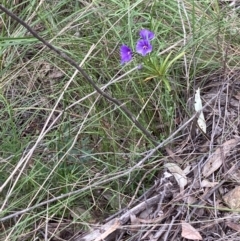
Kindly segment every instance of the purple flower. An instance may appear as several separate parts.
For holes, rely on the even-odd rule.
[[[122,45],[120,48],[121,64],[127,63],[127,62],[131,61],[132,57],[132,50],[126,45]]]
[[[147,40],[142,39],[138,41],[136,45],[136,52],[142,55],[143,56],[144,56],[151,52],[152,51],[152,47],[149,41]]]
[[[151,40],[155,37],[154,33],[149,30],[145,29],[142,29],[139,33],[140,37],[144,40]]]

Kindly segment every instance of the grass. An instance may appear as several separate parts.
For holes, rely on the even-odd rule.
[[[0,240],[33,240],[41,235],[40,230],[44,229],[48,223],[63,223],[70,219],[76,230],[87,229],[91,223],[99,221],[127,205],[134,194],[138,196],[151,186],[161,169],[164,154],[163,150],[154,155],[139,169],[127,172],[154,146],[120,109],[112,103],[95,93],[91,85],[87,83],[81,75],[75,73],[75,69],[44,46],[34,38],[21,26],[4,13],[0,12],[0,117],[1,121],[0,149],[1,155],[0,184],[5,186],[0,194],[0,218],[79,189],[79,193],[39,207],[2,223]],[[93,80],[101,87],[108,85],[105,92],[124,103],[144,127],[154,135],[159,143],[167,138],[189,114],[186,103],[193,94],[196,86],[204,86],[207,76],[226,68],[233,69],[239,65],[239,24],[237,13],[215,1],[195,1],[191,0],[175,1],[147,1],[139,0],[134,3],[130,1],[72,1],[68,0],[54,1],[25,1],[20,4],[3,1],[3,5],[12,11],[25,21],[44,38],[79,62]],[[154,50],[150,58],[145,59],[145,67],[139,70],[133,69],[143,61],[139,55],[130,63],[121,67],[118,53],[120,45],[124,43],[133,48],[141,28],[151,29],[157,35],[153,41]],[[55,229],[52,235],[57,234]]]

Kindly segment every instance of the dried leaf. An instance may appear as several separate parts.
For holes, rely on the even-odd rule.
[[[165,166],[173,175],[178,183],[180,188],[181,193],[182,192],[187,183],[187,178],[184,172],[177,164],[173,163],[166,163]]]
[[[130,231],[132,232],[130,233],[137,233],[135,232],[139,231],[140,227],[140,223],[141,224],[139,220],[136,216],[137,215],[131,214],[130,215],[130,220],[131,224],[129,230]]]
[[[196,198],[193,196],[184,196],[183,199],[186,203],[190,205],[193,204],[198,201],[197,198]]]
[[[189,173],[192,167],[189,165],[188,166],[187,165],[183,171],[186,175]]]
[[[200,89],[199,87],[196,91],[195,96],[195,101],[194,105],[195,109],[196,112],[200,111],[200,114],[198,119],[197,122],[199,126],[204,133],[206,133],[206,123],[203,113],[202,108],[203,108],[201,99],[200,94]]]
[[[229,140],[222,144],[222,146],[216,149],[216,150],[210,157],[206,163],[203,168],[203,174],[206,178],[207,177],[213,173],[215,171],[221,166],[223,161],[222,159],[225,158],[226,154],[228,153],[235,147],[239,140],[236,138],[237,139],[233,139]]]
[[[223,199],[228,206],[232,209],[240,209],[240,186],[235,187],[233,190],[232,190],[223,196]]]
[[[182,224],[182,234],[181,234],[183,238],[189,239],[192,240],[202,240],[202,238],[199,232],[193,227],[189,224],[182,220],[181,222]]]
[[[137,225],[141,223],[139,222],[138,219],[135,214],[130,214],[130,219],[131,225]]]
[[[165,179],[173,176],[172,174],[166,171],[166,172],[163,173],[163,177],[164,175],[163,180]]]
[[[226,225],[232,229],[238,232],[240,232],[240,224],[238,224],[228,221],[230,222],[226,222]]]
[[[105,226],[105,229],[101,230],[104,231],[101,235],[96,238],[95,241],[101,241],[103,240],[112,233],[120,227],[121,225],[119,221],[120,220],[114,220],[116,221],[112,224],[108,226],[103,225]]]
[[[205,179],[201,182],[201,187],[213,187],[219,183],[220,182],[211,182]]]

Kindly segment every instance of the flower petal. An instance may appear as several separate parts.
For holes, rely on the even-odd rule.
[[[136,52],[142,55],[143,56],[145,56],[152,51],[152,46],[148,40],[146,40],[142,39],[138,41],[136,45]]]
[[[120,54],[121,60],[121,64],[127,63],[127,62],[131,61],[132,57],[132,50],[126,45],[122,45],[120,48]]]
[[[152,40],[155,36],[155,34],[154,33],[147,29],[142,29],[139,33],[140,37],[145,40]]]

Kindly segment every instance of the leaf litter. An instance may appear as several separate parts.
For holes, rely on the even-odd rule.
[[[153,241],[162,240],[229,240],[240,240],[239,229],[240,215],[237,215],[233,221],[232,215],[240,203],[235,200],[240,200],[240,195],[236,197],[234,195],[240,194],[239,188],[240,182],[232,176],[240,169],[238,161],[240,157],[240,121],[236,121],[236,117],[238,113],[238,106],[227,104],[240,95],[240,79],[237,74],[232,77],[231,84],[225,85],[209,76],[209,86],[207,81],[204,89],[201,93],[202,105],[208,104],[203,111],[206,123],[206,133],[198,133],[192,138],[189,127],[188,136],[180,136],[170,143],[171,145],[166,146],[164,159],[159,159],[159,163],[164,163],[150,189],[145,191],[145,193],[129,206],[118,211],[117,215],[107,218],[104,223],[91,231],[87,234],[81,234],[74,239],[74,241],[86,241],[95,240],[99,233],[99,228],[103,232],[105,240],[149,240]],[[234,92],[230,97],[231,86],[234,86]],[[92,239],[90,233],[94,234]]]
[[[219,168],[223,163],[225,156],[236,146],[239,141],[239,138],[235,138],[230,140],[229,140],[224,143],[218,148],[216,150],[209,158],[205,165],[204,164],[203,170],[202,172],[205,177],[207,177],[209,176]]]
[[[184,188],[187,184],[187,178],[184,171],[176,164],[174,163],[166,163],[165,166],[173,175],[175,178],[180,188],[180,192],[181,192],[185,189]]]
[[[200,234],[193,226],[188,223],[184,221],[181,221],[182,227],[182,231],[181,236],[184,238],[186,238],[190,240],[202,240],[202,236]]]

